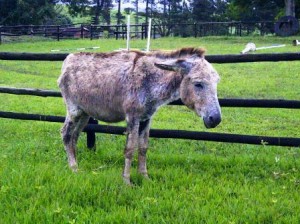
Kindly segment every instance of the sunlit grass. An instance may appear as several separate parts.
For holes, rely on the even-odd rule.
[[[78,155],[79,171],[76,175],[69,170],[60,135],[61,124],[53,123],[0,119],[0,223],[299,223],[300,217],[300,169],[300,148],[260,146],[198,141],[163,139],[150,139],[150,148],[148,154],[148,164],[151,181],[146,181],[136,173],[137,160],[134,161],[132,172],[133,187],[129,187],[122,183],[121,173],[123,165],[123,150],[125,143],[125,137],[105,134],[97,134],[97,152],[89,151],[86,147],[86,138],[84,134],[80,137]],[[253,63],[214,65],[220,74],[219,97],[228,98],[292,99],[299,100],[299,62]],[[217,132],[262,135],[299,137],[300,111],[290,109],[222,108],[223,120],[219,127],[210,131]],[[267,46],[273,44],[288,44],[285,48],[270,49],[256,53],[275,52],[297,52],[299,48],[291,46],[291,40],[299,37],[284,38],[268,37],[208,37],[204,38],[171,38],[152,40],[151,49],[171,49],[189,46],[204,46],[207,50],[207,54],[238,54],[249,41],[255,42],[258,46]],[[58,90],[56,81],[60,73],[61,62],[0,61],[0,85],[4,86],[49,89]],[[51,49],[67,49],[81,47],[101,46],[97,51],[109,51],[125,47],[125,40],[83,40],[71,41],[67,40],[58,42],[54,41],[6,44],[0,45],[0,51],[37,52],[51,53]],[[61,98],[46,98],[0,94],[0,110],[65,116],[65,109]],[[206,131],[200,118],[183,106],[168,106],[163,108],[156,114],[152,123],[152,128],[176,129]],[[145,48],[145,40],[132,40],[131,47],[140,49]]]

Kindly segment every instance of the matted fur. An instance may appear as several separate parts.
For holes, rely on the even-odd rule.
[[[200,57],[204,56],[205,52],[205,49],[201,48],[181,48],[181,49],[170,51],[159,51],[151,53],[149,53],[157,57],[164,58],[177,58],[186,57],[190,55],[196,55],[199,57]]]
[[[189,55],[196,55],[200,57],[204,56],[205,52],[205,49],[201,48],[181,48],[181,49],[169,51],[158,51],[146,52],[135,50],[130,50],[129,52],[133,52],[136,53],[137,57],[148,56],[153,56],[161,58],[176,58],[185,57]],[[120,53],[120,51],[114,51],[116,52],[100,53],[95,53],[85,52],[77,53],[77,55],[94,55],[95,57],[108,58],[109,58],[116,55]],[[129,51],[122,51],[124,52],[128,52]]]

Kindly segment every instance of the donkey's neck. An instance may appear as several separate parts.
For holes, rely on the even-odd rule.
[[[172,74],[168,74],[170,75],[160,77],[160,82],[158,83],[162,83],[159,86],[154,88],[154,96],[155,94],[158,100],[159,98],[158,106],[164,105],[179,99],[180,97],[180,85],[182,81],[183,77],[178,73],[174,73]]]

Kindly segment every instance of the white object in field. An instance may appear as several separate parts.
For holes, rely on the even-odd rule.
[[[260,50],[274,48],[284,47],[287,45],[283,44],[278,44],[269,46],[259,47],[258,49],[254,43],[248,43],[245,48],[241,53],[242,54],[249,53],[247,52]]]
[[[51,52],[55,52],[66,51],[76,50],[77,51],[83,50],[94,49],[98,49],[101,47],[88,47],[84,48],[78,48],[64,49],[55,49],[51,50]]]
[[[293,40],[293,45],[296,46],[300,45],[300,41],[296,40]]]
[[[150,46],[151,32],[151,23],[152,19],[151,18],[149,19],[148,30],[147,43],[146,52],[149,52],[150,50]]]
[[[245,49],[240,53],[243,54],[247,53],[251,51],[255,51],[256,49],[256,45],[253,43],[248,43],[245,47]]]
[[[272,48],[276,48],[285,47],[286,45],[285,44],[281,44],[281,46],[279,43],[278,45],[274,45],[262,47],[256,48],[256,50],[268,49]]]
[[[130,38],[130,15],[128,15],[127,24],[127,46],[126,44],[127,48],[128,52],[130,49],[130,44],[129,46]]]

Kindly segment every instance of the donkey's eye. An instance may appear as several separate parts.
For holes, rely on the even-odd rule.
[[[205,85],[205,84],[201,82],[196,82],[198,83],[194,83],[194,87],[198,90],[200,90],[204,89]]]

